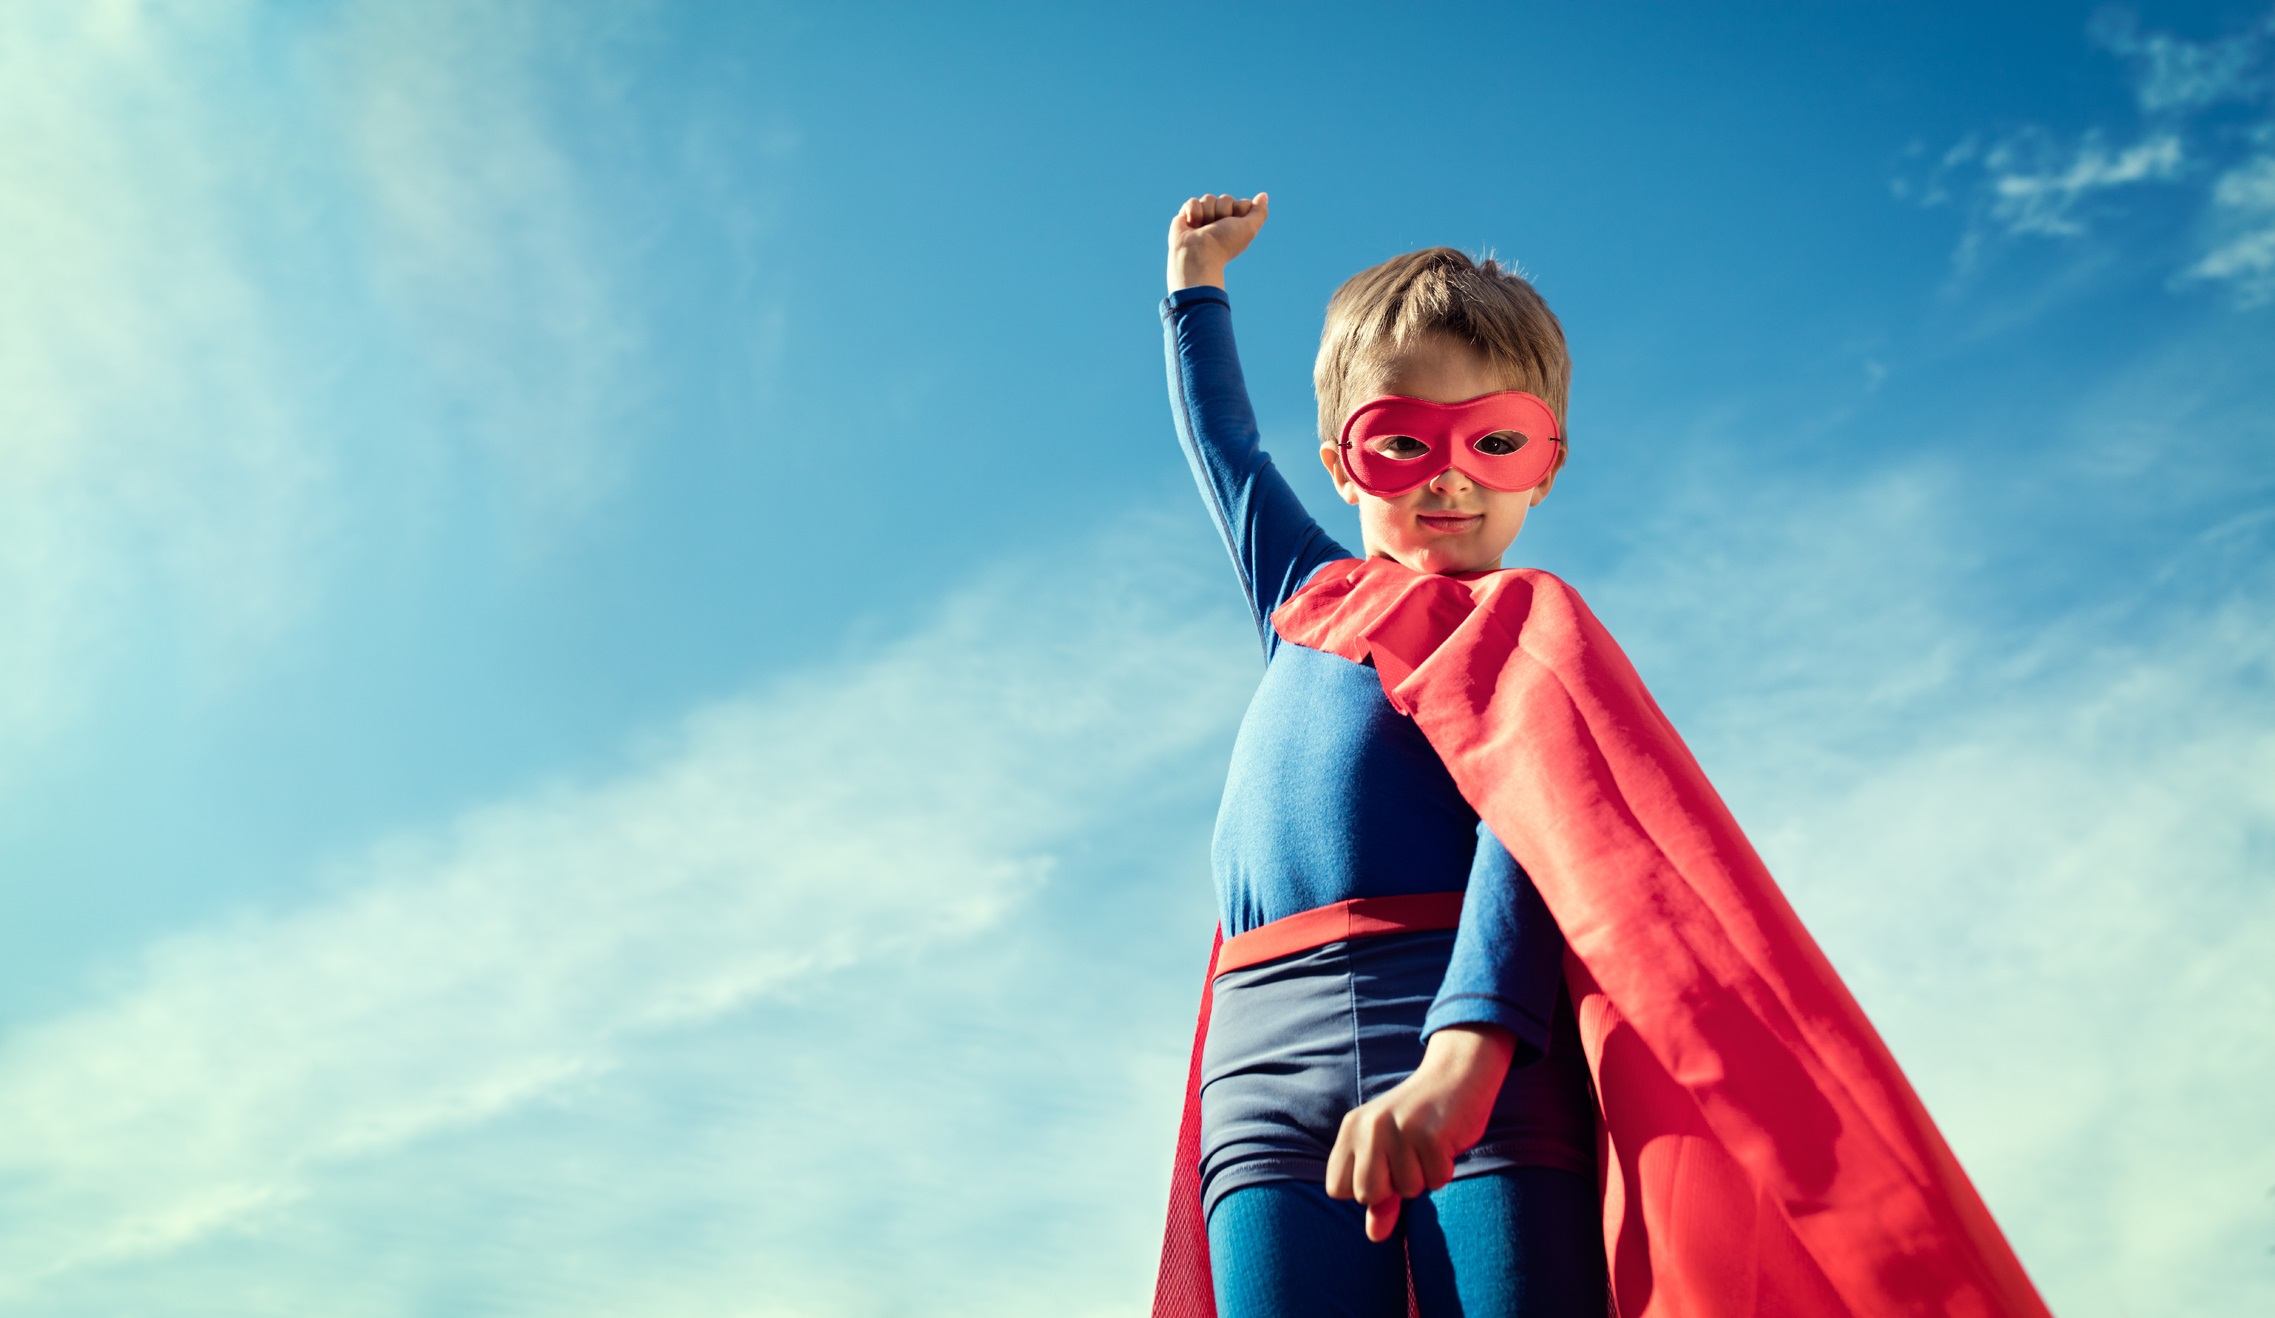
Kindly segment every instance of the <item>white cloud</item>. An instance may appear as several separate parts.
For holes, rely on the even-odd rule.
[[[2077,213],[2082,202],[2097,193],[2146,182],[2170,180],[2178,175],[2184,163],[2183,146],[2176,136],[2161,133],[2114,152],[2091,133],[2071,151],[2061,152],[2033,135],[2009,139],[1987,150],[1981,158],[1991,195],[1990,213],[2009,233],[2057,236],[2081,234],[2085,227]]]
[[[29,3],[0,8],[0,387],[0,778],[50,743],[134,656],[156,653],[211,684],[235,681],[325,598],[349,548],[402,539],[406,524],[460,499],[503,507],[508,531],[543,531],[604,497],[635,450],[622,416],[642,388],[626,359],[642,338],[638,312],[607,275],[620,240],[603,230],[585,146],[557,112],[563,97],[605,107],[610,93],[586,67],[593,23],[553,21],[531,5],[360,5],[286,21],[237,5]]]
[[[2275,154],[2262,154],[2224,173],[2215,184],[2209,227],[2214,235],[2211,248],[2187,273],[2196,279],[2231,282],[2242,305],[2255,307],[2275,298]]]
[[[225,9],[152,17],[124,7],[10,6],[0,13],[0,278],[0,751],[14,738],[53,732],[89,693],[82,679],[92,659],[114,655],[144,593],[171,601],[176,623],[227,649],[267,636],[300,607],[334,497],[332,457],[310,437],[299,399],[274,387],[310,369],[253,270],[249,246],[271,240],[280,256],[291,247],[261,223],[244,224],[228,200],[243,167],[211,149],[248,127],[210,99],[166,48],[169,39],[224,40],[233,16]]]
[[[1986,144],[1972,135],[1951,147],[1917,178],[1898,175],[1889,182],[1892,196],[1928,208],[1957,204],[1968,216],[1953,262],[1962,274],[1972,271],[1988,253],[2009,240],[2024,237],[2078,239],[2109,215],[2108,195],[2146,185],[2175,183],[2190,173],[2189,147],[2180,134],[2158,128],[2125,146],[2113,148],[2097,130],[2068,142],[2042,128],[2031,127],[2009,133]],[[1906,155],[1918,157],[1924,150],[1916,143]]]
[[[2110,9],[2088,24],[2095,42],[2128,62],[2143,123],[2131,145],[2112,147],[2101,128],[2089,128],[2073,140],[2036,125],[2008,133],[1986,147],[1974,136],[1957,143],[1922,176],[1891,179],[1892,194],[1926,207],[1962,201],[1969,219],[1954,258],[1962,272],[1974,267],[1996,241],[2021,237],[2078,239],[2114,213],[2091,202],[2114,191],[2156,185],[2184,188],[2197,205],[2200,253],[2175,282],[2226,284],[2242,307],[2256,306],[2275,296],[2275,160],[2266,149],[2275,139],[2275,118],[2266,117],[2275,91],[2275,12],[2230,35],[2195,42],[2165,33],[2142,34],[2131,14]],[[2232,102],[2260,119],[2240,132],[2214,110]],[[1916,143],[1907,155],[1924,154]]]
[[[582,510],[619,482],[634,436],[627,419],[640,394],[644,330],[612,278],[624,263],[609,258],[631,238],[608,232],[602,184],[579,168],[578,152],[611,143],[579,139],[562,108],[574,105],[604,116],[622,103],[621,74],[596,58],[639,12],[586,16],[572,23],[528,0],[422,1],[349,6],[311,56],[333,88],[341,135],[352,154],[374,237],[370,274],[381,297],[425,356],[426,373],[448,410],[466,418],[473,437],[510,478],[503,484],[541,524]]]
[[[2106,49],[2127,59],[2134,67],[2135,96],[2142,109],[2153,114],[2196,109],[2226,100],[2253,98],[2269,90],[2267,70],[2263,67],[2275,32],[2275,14],[2243,31],[2199,43],[2163,33],[2140,34],[2135,17],[2126,10],[2103,10],[2088,25],[2089,34]]]
[[[710,1136],[736,1180],[669,1177],[674,1194],[736,1197],[834,1169],[873,1194],[848,1216],[917,1211],[891,1202],[891,1175],[931,1184],[923,1159],[847,1119],[897,1108],[854,1084],[882,1038],[904,1042],[927,1090],[959,1104],[1004,1102],[1005,1075],[915,1037],[943,1026],[938,1003],[992,998],[996,1015],[964,1024],[985,1034],[1011,1028],[998,963],[982,955],[920,1002],[861,993],[861,979],[925,988],[911,960],[1028,909],[1061,854],[1145,803],[1211,780],[1256,664],[1241,619],[1204,603],[1155,531],[1125,533],[1058,568],[1010,568],[953,598],[928,626],[867,656],[801,673],[699,714],[615,779],[541,788],[340,866],[334,899],[187,932],[155,946],[109,998],[0,1039],[0,1202],[14,1226],[0,1245],[0,1292],[14,1312],[42,1304],[73,1313],[164,1256],[335,1226],[371,1167],[393,1186],[461,1132],[480,1176],[487,1132],[610,1085],[617,1074],[724,1017],[760,1034],[810,996],[845,997],[903,1021],[858,1015],[821,1042],[780,1042],[776,1056],[816,1074],[799,1085],[747,1053],[741,1067],[707,1060],[726,1093],[769,1090],[756,1125]],[[1035,1014],[1055,1021],[1127,972],[1072,964],[1028,942],[1009,961],[1083,977],[1043,993]],[[1064,1045],[1113,1069],[1088,1081],[1092,1101],[1121,1103],[1118,1076],[1150,1055],[1108,1035],[1071,1033]],[[826,1261],[771,1281],[772,1293],[837,1294],[832,1311],[855,1309]],[[635,1076],[631,1095],[703,1104],[683,1069]],[[1156,1049],[1143,1109],[1165,1113],[1174,1099],[1174,1049]],[[269,1296],[338,1279],[280,1269],[272,1256],[259,1282]],[[918,1235],[970,1234],[961,1217],[915,1223]],[[964,1200],[1000,1212],[999,1187],[964,1185]],[[616,1283],[658,1286],[672,1277],[636,1271]],[[897,1294],[891,1283],[862,1277],[854,1291]],[[1048,1054],[1009,1058],[1010,1070],[1048,1065]],[[668,1218],[688,1199],[635,1205]],[[974,1172],[968,1153],[948,1148],[937,1157]],[[858,1165],[882,1160],[887,1184]]]

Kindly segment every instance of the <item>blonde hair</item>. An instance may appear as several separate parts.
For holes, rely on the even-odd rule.
[[[1402,254],[1350,277],[1329,301],[1315,372],[1321,440],[1335,442],[1350,411],[1378,394],[1391,360],[1427,335],[1443,334],[1476,349],[1498,370],[1506,372],[1512,386],[1542,397],[1564,428],[1571,364],[1560,324],[1536,289],[1513,268],[1488,257],[1479,262],[1452,248],[1436,247]]]

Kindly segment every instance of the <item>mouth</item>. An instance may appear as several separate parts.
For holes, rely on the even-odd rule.
[[[1433,513],[1421,513],[1416,516],[1423,527],[1444,534],[1462,534],[1476,529],[1484,521],[1481,514]]]

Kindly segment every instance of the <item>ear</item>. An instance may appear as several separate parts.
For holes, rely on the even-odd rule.
[[[1320,459],[1330,475],[1340,496],[1348,504],[1355,505],[1359,504],[1360,489],[1351,479],[1342,464],[1340,451],[1337,445],[1323,441],[1319,448]]]
[[[1537,507],[1547,498],[1569,455],[1569,443],[1559,443],[1557,455],[1549,473],[1530,493],[1529,506]]]

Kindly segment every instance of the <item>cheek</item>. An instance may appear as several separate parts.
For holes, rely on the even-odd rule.
[[[1362,492],[1358,508],[1362,526],[1371,530],[1387,530],[1405,525],[1411,521],[1406,506],[1416,501],[1413,494],[1390,500]]]
[[[1496,492],[1486,505],[1486,521],[1481,534],[1499,550],[1505,551],[1509,544],[1520,534],[1531,507],[1529,492]]]

